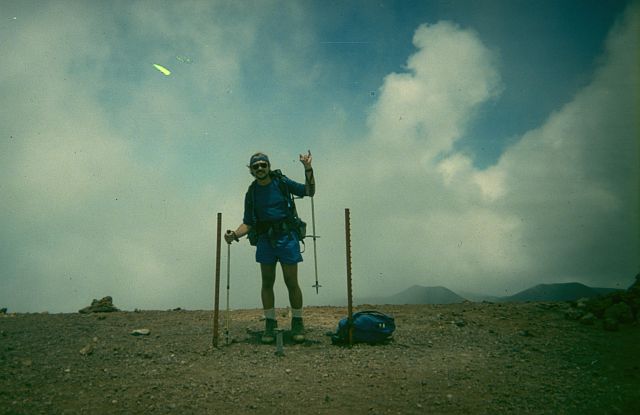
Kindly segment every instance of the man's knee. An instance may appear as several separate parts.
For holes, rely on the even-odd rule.
[[[297,270],[297,264],[287,265],[283,263],[282,269],[283,267],[283,275],[286,286],[290,289],[298,287]]]
[[[291,275],[289,276],[297,275],[298,268],[298,264],[296,263],[292,263],[294,264],[282,264],[282,268],[284,276]]]
[[[262,288],[265,289],[273,289],[273,288],[275,284],[275,277],[271,277],[269,276],[265,277],[263,274],[262,281]]]
[[[291,292],[294,291],[300,290],[300,288],[299,284],[297,280],[285,280],[285,284],[287,288],[287,290]]]

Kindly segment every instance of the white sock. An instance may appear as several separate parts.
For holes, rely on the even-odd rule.
[[[270,308],[272,309],[264,309],[264,314],[265,318],[273,320],[276,320],[276,313],[275,308]]]
[[[298,309],[294,309],[292,308],[291,310],[293,319],[294,318],[302,318],[303,316],[303,310],[302,308]]]

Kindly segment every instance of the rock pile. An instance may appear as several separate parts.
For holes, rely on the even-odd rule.
[[[566,310],[565,317],[572,320],[576,320],[583,324],[590,325],[595,324],[597,320],[602,322],[602,326],[605,330],[614,331],[618,330],[620,324],[638,323],[640,315],[640,273],[635,278],[635,282],[625,291],[618,291],[606,295],[588,299],[584,298],[572,303],[570,308]]]
[[[113,305],[113,301],[111,296],[107,296],[99,300],[93,299],[91,305],[81,309],[78,313],[97,313],[112,312],[121,311]]]

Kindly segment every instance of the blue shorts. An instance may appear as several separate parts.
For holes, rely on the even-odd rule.
[[[260,236],[260,237],[257,243],[256,256],[256,262],[263,264],[274,264],[279,261],[282,264],[292,265],[303,261],[302,255],[301,255],[299,242],[296,236],[290,233],[279,238],[274,247],[267,236]]]

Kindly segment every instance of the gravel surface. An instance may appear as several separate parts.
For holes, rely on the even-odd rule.
[[[288,310],[278,310],[280,327],[285,329],[284,357],[275,355],[275,345],[261,345],[259,339],[263,324],[260,310],[232,310],[228,338],[225,334],[225,313],[221,311],[219,346],[213,348],[213,313],[209,311],[144,311],[80,314],[0,314],[0,414],[108,413],[113,414],[143,413],[306,414],[424,414],[623,414],[640,413],[640,327],[636,324],[625,325],[615,332],[606,332],[598,324],[587,326],[564,318],[565,303],[464,303],[447,305],[361,306],[354,311],[372,308],[395,316],[397,328],[392,343],[383,346],[355,345],[351,348],[334,346],[327,335],[347,313],[344,307],[306,307],[307,342],[294,345],[290,339]]]

